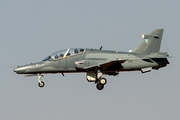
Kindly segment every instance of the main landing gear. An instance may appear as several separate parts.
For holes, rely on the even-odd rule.
[[[96,87],[98,90],[102,90],[104,87],[104,86],[107,82],[107,80],[101,76],[103,75],[103,74],[101,70],[97,70],[95,71],[88,71],[86,77],[89,82],[95,82],[96,86]]]
[[[41,74],[39,74],[38,77],[38,86],[42,88],[42,86],[43,88],[45,84],[42,80],[41,82],[41,78],[44,76]]]
[[[97,80],[98,81],[94,83],[97,83],[96,87],[98,90],[102,90],[104,87],[104,86],[107,82],[108,81],[104,78],[101,78]]]

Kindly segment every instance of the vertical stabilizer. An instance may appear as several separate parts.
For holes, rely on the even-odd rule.
[[[158,29],[152,32],[148,35],[142,35],[143,40],[144,39],[142,43],[134,50],[133,51],[133,52],[142,53],[150,53],[159,52],[160,50],[161,42],[163,33],[163,29]]]

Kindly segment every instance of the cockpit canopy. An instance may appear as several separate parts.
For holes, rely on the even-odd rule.
[[[81,53],[85,52],[85,49],[83,48],[70,48],[72,49],[67,49],[56,52],[50,55],[41,61],[48,61],[55,60],[69,56],[70,56]]]

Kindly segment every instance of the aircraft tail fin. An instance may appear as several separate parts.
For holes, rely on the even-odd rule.
[[[142,35],[142,37],[144,40],[136,49],[131,52],[142,53],[152,53],[159,52],[160,50],[161,43],[162,39],[163,31],[165,30],[161,29],[156,29],[158,30],[155,30],[148,35]]]

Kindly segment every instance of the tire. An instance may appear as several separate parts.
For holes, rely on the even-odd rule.
[[[104,78],[100,78],[99,82],[100,84],[105,85],[107,82],[108,81]]]
[[[104,85],[99,83],[96,85],[96,86],[98,90],[102,90],[104,87]]]
[[[42,81],[38,83],[38,86],[42,88],[43,86],[44,88],[45,83]]]

